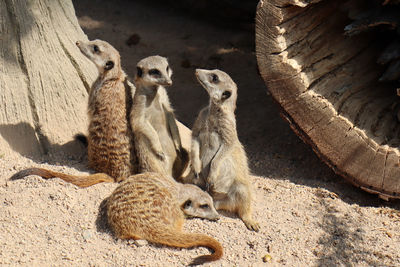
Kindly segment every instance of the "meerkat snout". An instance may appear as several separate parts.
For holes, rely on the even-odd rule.
[[[226,73],[219,70],[214,70],[196,69],[195,74],[197,79],[201,85],[205,88],[209,95],[211,100],[215,102],[220,104],[231,98],[231,96],[236,94],[237,88],[236,84],[233,81]],[[233,100],[227,102],[234,102],[236,98],[236,95]]]

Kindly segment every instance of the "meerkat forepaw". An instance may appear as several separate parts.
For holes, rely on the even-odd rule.
[[[244,223],[249,230],[253,231],[258,232],[260,228],[259,223],[253,220],[243,220]]]
[[[206,180],[205,185],[206,192],[210,192],[214,187],[214,184],[207,181]]]

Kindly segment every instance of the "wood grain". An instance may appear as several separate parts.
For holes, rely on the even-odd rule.
[[[397,104],[398,100],[386,86],[378,83],[378,79],[382,73],[382,67],[375,63],[384,46],[370,34],[348,38],[344,34],[344,27],[349,23],[348,14],[345,7],[353,5],[348,0],[345,6],[345,1],[272,1],[259,1],[256,18],[256,54],[261,75],[273,97],[281,106],[283,115],[293,129],[306,143],[310,144],[319,157],[341,175],[353,183],[367,191],[379,194],[383,199],[400,198],[399,136],[400,126],[394,115],[393,107]]]

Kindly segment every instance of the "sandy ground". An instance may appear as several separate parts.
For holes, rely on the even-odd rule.
[[[99,1],[79,0],[74,3],[82,27],[91,39],[99,38],[109,41],[121,52],[123,65],[128,74],[133,75],[136,62],[143,57],[154,54],[167,55],[174,70],[174,85],[169,90],[172,103],[180,120],[190,126],[200,108],[207,103],[207,95],[195,80],[193,73],[196,67],[211,68],[217,67],[228,72],[239,85],[237,116],[239,136],[246,149],[252,170],[255,175],[253,182],[255,190],[254,215],[261,225],[261,230],[257,233],[248,231],[240,220],[232,216],[224,216],[217,223],[196,219],[187,220],[185,227],[186,231],[207,233],[221,242],[226,252],[222,260],[207,265],[214,266],[400,266],[400,202],[385,202],[350,185],[337,176],[316,157],[310,149],[297,138],[279,116],[278,107],[274,104],[257,72],[254,50],[254,33],[232,23],[219,23],[198,18],[194,19],[178,10],[162,6],[157,2],[149,4],[141,1]],[[84,147],[80,151],[70,154],[60,151],[43,158],[28,158],[17,155],[13,156],[0,155],[0,266],[182,266],[188,264],[194,257],[208,252],[206,248],[177,249],[156,245],[116,239],[110,232],[99,209],[100,204],[115,188],[117,184],[101,184],[82,190],[58,179],[46,180],[33,176],[17,181],[7,181],[10,176],[18,170],[32,166],[40,166],[73,174],[89,172]],[[131,36],[136,34],[129,47],[126,42]],[[267,263],[262,262],[265,255],[271,256]]]

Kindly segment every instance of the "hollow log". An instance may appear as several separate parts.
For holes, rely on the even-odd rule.
[[[397,117],[399,98],[394,92],[393,85],[379,82],[379,78],[386,69],[376,62],[388,43],[373,31],[350,37],[344,35],[344,28],[351,23],[351,13],[363,1],[269,0],[262,0],[258,4],[256,18],[256,52],[260,73],[273,97],[281,107],[283,116],[289,123],[291,127],[304,141],[310,145],[319,157],[339,174],[354,184],[369,192],[378,194],[382,199],[400,198],[400,167],[399,163],[400,125]]]

